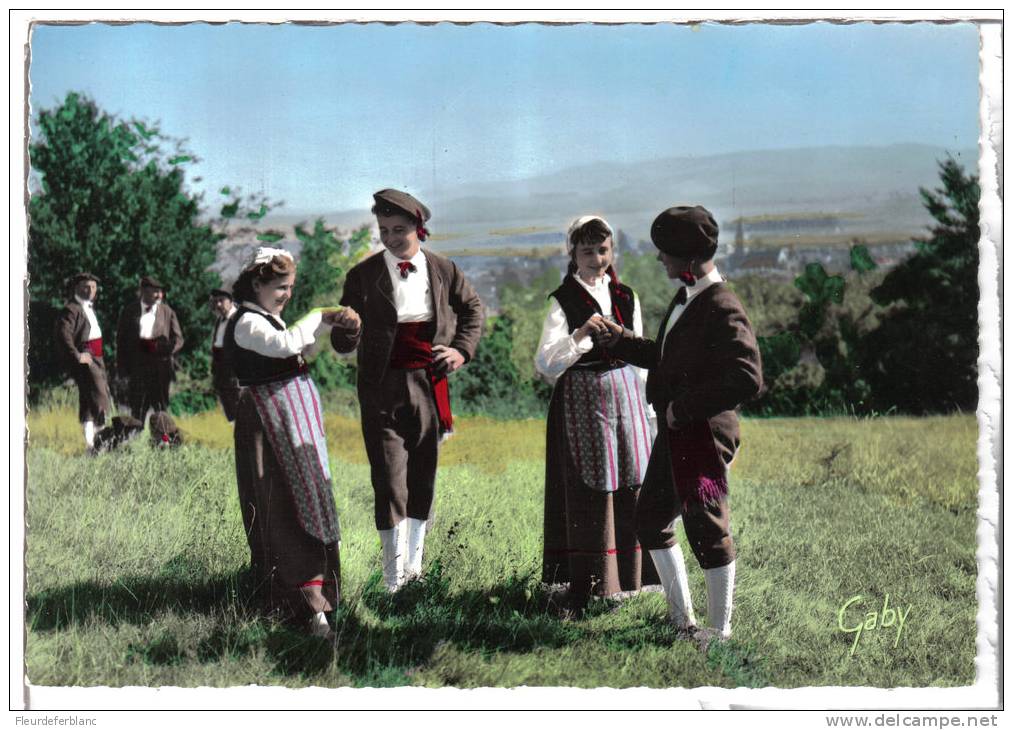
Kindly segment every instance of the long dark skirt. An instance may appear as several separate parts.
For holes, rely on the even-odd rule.
[[[330,611],[337,607],[340,593],[339,543],[335,542],[326,544],[306,532],[300,525],[292,492],[266,434],[251,394],[244,390],[239,400],[235,430],[235,448],[238,488],[244,526],[250,549],[254,577],[269,609],[277,609],[289,618],[298,619],[308,618],[321,611]]]
[[[613,492],[592,489],[583,482],[575,465],[572,432],[574,419],[568,417],[564,394],[567,372],[562,375],[554,390],[547,421],[547,435],[542,580],[547,583],[568,583],[573,597],[609,596],[660,583],[652,561],[643,555],[636,536],[636,507],[640,489],[640,482],[623,485]]]

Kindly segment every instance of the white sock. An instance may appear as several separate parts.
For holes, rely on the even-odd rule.
[[[731,636],[731,616],[733,604],[733,600],[735,573],[735,561],[718,568],[704,570],[704,574],[708,593],[708,622],[711,627],[719,630],[723,639]]]
[[[310,632],[312,636],[325,637],[330,633],[330,627],[324,612],[317,612],[310,622]]]
[[[408,527],[407,532],[407,547],[405,571],[406,577],[417,577],[421,575],[424,544],[427,525],[427,521],[413,518],[407,518]]]
[[[403,520],[393,528],[379,531],[382,547],[382,566],[384,583],[389,592],[396,592],[404,582],[404,569],[407,550],[407,522]]]
[[[668,548],[658,549],[649,551],[660,578],[669,608],[669,614],[678,628],[686,628],[696,624],[688,583],[688,576],[682,551],[678,544]]]
[[[90,420],[83,421],[84,440],[88,448],[92,448],[94,445],[94,440],[96,431],[94,421]]]

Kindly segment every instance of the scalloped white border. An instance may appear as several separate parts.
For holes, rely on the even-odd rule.
[[[999,575],[1002,363],[1000,330],[1002,214],[999,184],[1002,167],[1002,11],[900,11],[825,13],[817,11],[601,11],[573,10],[498,12],[479,10],[399,10],[335,11],[134,11],[14,11],[10,15],[11,130],[10,167],[11,214],[9,223],[11,252],[10,335],[11,389],[0,401],[13,416],[9,428],[11,489],[9,517],[24,514],[24,296],[26,229],[24,198],[27,82],[26,55],[31,20],[134,20],[184,22],[189,20],[279,22],[325,18],[332,22],[372,20],[457,21],[617,22],[770,21],[806,22],[816,20],[979,21],[981,43],[979,171],[981,187],[979,408],[977,414],[979,426],[978,595],[976,680],[970,687],[902,689],[849,688],[749,689],[698,688],[690,690],[531,688],[474,690],[402,688],[389,690],[255,687],[223,689],[27,687],[23,682],[24,525],[18,519],[10,525],[10,709],[46,708],[48,716],[59,710],[73,710],[98,718],[100,727],[132,724],[131,714],[95,712],[104,708],[208,710],[241,707],[245,710],[360,710],[399,707],[470,710],[579,708],[583,711],[628,709],[771,708],[817,709],[831,708],[986,709],[1000,706],[1000,579]],[[257,725],[273,722],[266,715],[235,717],[235,721]],[[596,725],[614,722],[600,713],[581,718],[581,724]],[[732,726],[727,716],[710,717],[709,725]],[[449,720],[443,715],[438,721],[444,727]],[[795,725],[790,716],[779,721]]]

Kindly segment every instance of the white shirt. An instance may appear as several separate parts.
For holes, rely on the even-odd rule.
[[[722,282],[723,280],[716,267],[699,280],[692,286],[686,286],[686,292],[687,300],[685,304],[676,305],[673,309],[666,324],[665,330],[665,334],[660,345],[662,349],[668,333],[681,316],[690,302],[699,294],[714,284]],[[680,287],[684,285],[680,281]]]
[[[93,302],[89,300],[84,300],[75,295],[75,299],[81,306],[89,325],[89,329],[88,340],[94,340],[102,337],[102,332],[94,312]]]
[[[140,338],[145,339],[151,339],[153,336],[153,331],[157,310],[161,300],[157,300],[154,304],[150,306],[150,311],[144,311],[149,307],[142,301],[140,302],[141,308],[141,315],[139,320]]]
[[[423,322],[432,320],[434,315],[433,305],[431,300],[428,270],[425,256],[421,248],[409,261],[417,269],[403,279],[397,264],[405,261],[398,258],[385,249],[383,255],[393,286],[393,297],[397,312],[397,323],[410,322]]]
[[[237,321],[234,332],[236,345],[267,357],[284,358],[301,354],[309,356],[318,337],[330,328],[322,320],[322,312],[312,312],[286,329],[277,330],[263,317],[246,313]],[[284,322],[279,316],[271,314],[256,304],[249,302],[243,302],[244,307],[263,314],[284,326]]]
[[[549,311],[546,316],[541,337],[536,352],[535,367],[549,382],[553,382],[582,356],[593,348],[593,339],[588,335],[578,341],[575,339],[576,331],[571,335],[565,313],[555,297],[551,297]],[[604,276],[592,284],[588,284],[574,273],[573,278],[592,296],[599,305],[605,318],[614,321],[611,298],[608,285],[608,277]],[[633,331],[638,336],[642,336],[643,327],[639,298],[634,295]],[[635,368],[639,377],[646,381],[646,372],[639,368]]]
[[[224,339],[226,327],[229,320],[235,315],[237,309],[234,305],[225,317],[217,320],[213,342],[213,346],[217,348],[222,348],[224,345]]]

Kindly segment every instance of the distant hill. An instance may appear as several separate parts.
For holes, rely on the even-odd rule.
[[[581,214],[598,211],[634,238],[646,238],[652,217],[664,208],[681,203],[701,203],[713,211],[725,230],[736,217],[814,212],[846,214],[853,218],[858,229],[921,232],[928,221],[917,188],[938,186],[938,164],[949,152],[969,170],[977,167],[976,149],[951,150],[912,143],[877,147],[821,147],[741,152],[708,156],[669,157],[643,161],[593,163],[523,180],[476,183],[416,192],[435,211],[431,227],[435,233],[453,235],[446,248],[466,248],[495,228],[543,226],[562,231],[569,220]],[[367,209],[322,214],[332,224],[348,227],[371,220]],[[309,216],[276,217],[291,224]]]

